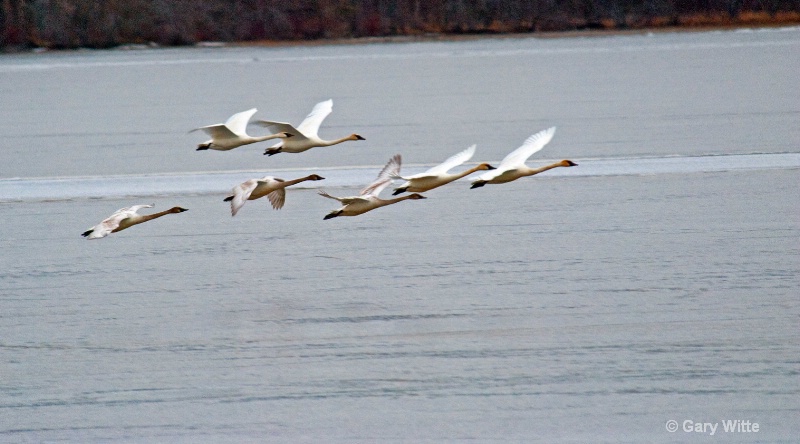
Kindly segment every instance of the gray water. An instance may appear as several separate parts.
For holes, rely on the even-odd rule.
[[[7,111],[0,123],[0,244],[0,441],[7,442],[702,442],[795,442],[798,435],[800,340],[798,179],[800,175],[800,28],[553,39],[526,38],[270,48],[198,48],[5,55],[0,58],[0,97]],[[428,200],[404,202],[353,218],[321,219],[336,203],[315,195],[319,187],[338,195],[353,194],[371,180],[392,154],[402,153],[405,173],[417,172],[476,142],[475,162],[499,160],[532,133],[552,125],[559,127],[552,142],[528,162],[532,167],[567,157],[580,165],[473,191],[465,180],[426,193]],[[368,139],[293,155],[262,156],[264,143],[225,152],[194,151],[204,136],[186,131],[256,106],[256,118],[299,122],[316,102],[330,98],[335,106],[319,133],[329,139],[357,131]],[[234,219],[222,198],[238,181],[269,174],[290,179],[311,172],[327,177],[288,191],[286,207],[275,212],[265,200],[250,201]],[[154,202],[156,211],[179,205],[190,209],[89,243],[79,234],[121,206]],[[724,431],[725,421],[750,421],[735,431]]]

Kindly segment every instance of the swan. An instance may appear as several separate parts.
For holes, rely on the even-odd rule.
[[[533,175],[558,167],[568,167],[577,166],[577,164],[569,160],[565,160],[549,165],[538,168],[531,168],[525,165],[526,160],[533,154],[542,149],[546,144],[550,142],[555,132],[556,127],[552,127],[534,134],[526,139],[523,145],[513,151],[506,156],[495,170],[482,174],[471,184],[471,188],[476,188],[484,186],[486,184],[497,184],[510,182],[522,177]]]
[[[407,191],[416,192],[424,192],[441,186],[466,176],[480,170],[492,170],[496,168],[487,163],[483,163],[457,174],[448,174],[447,171],[469,160],[475,153],[476,145],[472,145],[466,149],[452,156],[440,164],[424,172],[407,177],[403,177],[399,175],[392,176],[393,179],[401,179],[407,181],[399,187],[394,189],[393,196]]]
[[[231,213],[234,217],[247,200],[254,200],[262,197],[267,196],[274,209],[281,209],[284,204],[286,191],[286,187],[305,181],[314,180],[322,180],[325,178],[315,174],[299,178],[298,179],[288,180],[267,176],[260,179],[250,179],[236,186],[232,191],[233,195],[226,197],[224,201],[231,201]]]
[[[281,152],[294,153],[298,153],[303,152],[315,147],[321,147],[335,145],[346,141],[365,140],[363,137],[355,133],[339,139],[331,140],[323,140],[318,135],[318,131],[322,122],[332,111],[333,102],[331,98],[329,100],[317,103],[312,110],[297,128],[288,123],[260,120],[253,123],[268,128],[272,131],[291,134],[295,137],[291,139],[284,139],[272,147],[267,149],[264,154],[271,156]]]
[[[168,214],[179,213],[184,212],[189,210],[180,207],[176,207],[157,213],[146,215],[137,214],[140,209],[147,208],[152,208],[154,204],[136,205],[119,209],[110,216],[97,225],[82,233],[82,236],[90,240],[102,238],[111,233],[115,233],[123,230],[135,225],[155,219]]]
[[[256,113],[257,109],[253,108],[233,115],[223,124],[216,124],[193,129],[189,133],[200,130],[209,135],[211,139],[198,145],[197,150],[204,150],[211,149],[225,151],[233,149],[240,146],[277,138],[287,138],[292,137],[292,134],[284,132],[263,136],[254,137],[247,134],[246,129],[247,124],[251,117]]]
[[[326,220],[340,216],[354,216],[359,215],[380,207],[393,204],[404,200],[411,199],[415,200],[422,199],[426,197],[416,193],[392,199],[385,200],[378,197],[381,191],[387,187],[392,181],[391,177],[395,175],[399,175],[401,163],[401,155],[394,155],[384,167],[374,181],[360,192],[359,196],[343,197],[337,197],[330,195],[323,190],[318,192],[321,196],[336,200],[343,204],[342,207],[327,214],[323,219]]]

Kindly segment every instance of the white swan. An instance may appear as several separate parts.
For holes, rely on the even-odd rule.
[[[471,188],[476,188],[484,186],[486,184],[497,184],[510,182],[519,178],[537,174],[550,169],[558,167],[567,167],[576,166],[577,164],[569,160],[563,160],[553,164],[538,168],[531,168],[525,165],[526,160],[533,154],[539,151],[553,138],[556,127],[552,127],[541,131],[527,138],[522,146],[513,151],[506,156],[495,170],[480,175],[476,180],[472,182]]]
[[[312,180],[323,180],[324,178],[315,174],[299,178],[298,179],[288,180],[267,176],[260,179],[250,179],[236,186],[232,191],[233,195],[226,197],[224,201],[231,201],[231,213],[234,217],[247,200],[254,200],[262,197],[267,196],[274,209],[281,209],[285,201],[286,187],[305,181]]]
[[[393,179],[401,179],[407,181],[400,186],[394,189],[393,196],[407,191],[414,192],[424,192],[441,186],[466,176],[480,170],[492,170],[496,168],[487,163],[483,163],[457,174],[447,174],[449,170],[469,160],[475,153],[476,145],[473,145],[468,148],[452,156],[440,164],[422,173],[406,177],[398,175],[392,176]]]
[[[260,120],[253,123],[268,128],[272,131],[291,134],[295,136],[290,139],[285,139],[266,150],[264,154],[271,156],[280,152],[295,153],[300,153],[315,147],[321,147],[335,145],[346,141],[357,140],[365,140],[363,137],[355,133],[339,139],[331,140],[323,140],[318,135],[318,131],[322,122],[332,111],[333,102],[330,98],[329,100],[316,104],[312,110],[306,117],[299,126],[295,127],[289,123]]]
[[[136,212],[143,208],[153,208],[153,204],[147,205],[136,205],[119,209],[110,216],[97,225],[82,233],[82,236],[90,240],[97,239],[105,237],[109,234],[118,232],[137,224],[158,218],[167,214],[180,213],[188,210],[180,207],[176,207],[157,213],[146,215],[141,215]]]
[[[378,197],[381,191],[387,187],[392,181],[391,177],[399,175],[401,164],[401,156],[395,154],[380,172],[375,181],[362,190],[358,196],[344,197],[339,197],[331,196],[322,189],[318,193],[322,196],[341,202],[344,206],[327,214],[323,219],[326,220],[340,216],[354,216],[359,215],[380,207],[392,204],[409,199],[425,199],[425,197],[416,193],[392,199],[385,200]]]
[[[193,129],[189,133],[200,130],[209,135],[211,139],[198,145],[197,150],[205,150],[209,149],[225,151],[233,149],[240,146],[277,138],[284,138],[292,137],[292,134],[284,132],[263,136],[249,136],[246,132],[246,126],[251,117],[256,113],[257,109],[252,107],[252,109],[235,114],[228,119],[224,124],[216,124]]]

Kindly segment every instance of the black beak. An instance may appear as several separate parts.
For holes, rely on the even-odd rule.
[[[356,134],[356,139],[359,140],[364,140],[366,139],[361,136]]]

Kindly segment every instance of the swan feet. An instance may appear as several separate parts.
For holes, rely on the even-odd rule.
[[[392,194],[393,195],[397,195],[407,191],[407,187],[403,187],[405,188],[396,188]]]
[[[270,148],[266,150],[265,149],[264,155],[266,155],[271,156],[279,153],[282,152],[282,148]]]
[[[473,182],[470,188],[472,189],[482,187],[488,182],[486,181],[476,181],[474,182]]]
[[[206,144],[202,144],[198,145],[197,149],[196,149],[197,151],[204,150],[208,150],[210,147],[210,143]]]
[[[324,220],[326,220],[337,217],[338,216],[343,212],[339,210],[336,211],[334,211],[326,215],[323,219]]]

